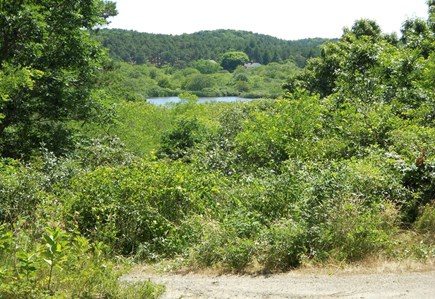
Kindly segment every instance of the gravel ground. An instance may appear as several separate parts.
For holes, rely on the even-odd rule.
[[[166,291],[162,298],[172,299],[183,298],[231,299],[236,298],[272,299],[279,298],[428,298],[435,299],[435,269],[414,272],[410,271],[399,271],[383,273],[382,271],[369,271],[355,273],[342,271],[328,274],[321,270],[301,271],[295,271],[283,274],[250,276],[244,275],[189,274],[158,274],[138,268],[120,279],[125,282],[133,282],[147,280],[166,286]]]

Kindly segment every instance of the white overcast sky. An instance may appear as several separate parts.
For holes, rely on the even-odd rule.
[[[375,20],[386,34],[394,32],[400,35],[400,28],[405,19],[419,17],[427,20],[427,0],[266,0],[262,1],[254,0],[173,0],[116,0],[119,15],[111,19],[112,23],[108,28],[118,28],[153,33],[174,34],[191,33],[203,30],[226,29],[233,29],[250,31],[274,36],[280,38],[290,40],[318,37],[332,38],[341,36],[343,27],[351,27],[356,19],[366,18]]]

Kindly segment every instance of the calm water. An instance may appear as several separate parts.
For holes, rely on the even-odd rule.
[[[200,97],[199,96],[198,103],[211,102],[209,101],[227,102],[248,101],[252,100],[252,99],[237,97],[231,96],[228,96],[224,97]],[[155,98],[149,98],[148,97],[147,102],[158,105],[164,105],[170,103],[176,103],[181,101],[182,100],[178,97],[157,97]]]

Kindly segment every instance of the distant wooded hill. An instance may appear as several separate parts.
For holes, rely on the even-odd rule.
[[[218,61],[222,54],[229,51],[244,51],[252,61],[265,64],[293,59],[299,66],[303,67],[307,59],[319,55],[319,45],[329,40],[328,39],[314,38],[291,41],[279,39],[271,36],[244,31],[230,30],[203,31],[191,34],[175,35],[152,34],[118,29],[101,29],[96,34],[97,38],[110,50],[110,54],[114,59],[139,64],[149,63],[157,66],[170,65],[181,67],[188,66],[192,61],[200,59],[210,59]]]

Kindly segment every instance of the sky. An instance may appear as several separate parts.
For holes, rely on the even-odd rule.
[[[254,0],[117,0],[111,0],[116,2],[119,14],[111,20],[110,28],[116,28],[132,30],[143,32],[179,35],[185,33],[191,33],[204,30],[231,29],[250,31],[257,33],[265,34],[288,40],[319,37],[328,38],[340,37],[344,27],[352,27],[354,21],[363,18],[374,20],[378,23],[384,33],[391,33],[396,32],[399,36],[402,23],[409,18],[420,18],[427,19],[427,0],[266,0],[260,1]]]

